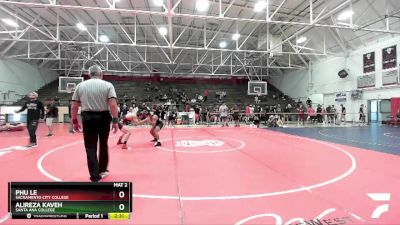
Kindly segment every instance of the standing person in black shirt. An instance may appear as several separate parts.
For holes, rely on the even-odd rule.
[[[58,107],[56,106],[57,102],[58,101],[51,101],[50,99],[49,103],[46,108],[46,124],[49,130],[49,132],[47,136],[51,137],[52,135],[53,137],[53,129],[52,131],[53,120],[56,118],[58,118]]]
[[[340,123],[342,122],[346,122],[346,117],[345,119],[346,115],[346,109],[344,105],[343,104],[339,105],[341,106],[341,110]]]
[[[28,96],[30,100],[24,104],[20,110],[16,110],[15,113],[19,113],[27,109],[27,128],[29,133],[30,139],[30,144],[26,147],[32,147],[37,146],[36,132],[38,125],[39,119],[43,119],[44,117],[44,108],[43,103],[38,100],[37,101],[38,95],[36,92],[30,92]]]
[[[194,107],[195,115],[195,124],[199,124],[200,118],[200,110],[201,112],[200,107],[201,106],[197,105]]]
[[[321,115],[322,111],[322,107],[319,103],[317,106],[317,117],[318,123],[322,123],[323,122],[322,117],[322,113]]]
[[[240,114],[239,116],[240,111],[239,107],[236,105],[234,105],[232,109],[233,116],[234,124],[235,122],[235,127],[240,127],[240,119],[239,121]]]
[[[365,119],[364,106],[365,105],[361,104],[359,110],[359,122],[363,124],[365,124]]]

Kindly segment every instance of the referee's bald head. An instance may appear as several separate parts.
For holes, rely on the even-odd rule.
[[[102,76],[103,76],[101,67],[97,65],[92,65],[94,66],[89,67],[88,72],[90,76],[91,77],[93,77],[100,78],[101,80]]]

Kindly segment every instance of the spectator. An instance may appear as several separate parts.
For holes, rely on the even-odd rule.
[[[240,124],[239,117],[240,117],[239,112],[240,114],[239,110],[240,111],[238,106],[236,105],[234,105],[232,109],[232,114],[233,112],[232,116],[235,124],[235,127],[239,127],[240,126],[239,122]]]
[[[60,106],[60,100],[58,96],[55,96],[54,99],[54,105],[57,106],[55,107]]]
[[[176,122],[176,112],[174,111],[169,111],[168,120],[168,126],[170,126],[174,127]]]
[[[299,98],[297,102],[297,103],[296,107],[299,108],[301,104],[302,105],[303,104],[300,98]]]
[[[336,124],[337,119],[337,115],[336,113],[337,111],[334,105],[331,106],[331,110],[330,112],[331,114],[331,118],[332,124]]]
[[[313,109],[311,105],[309,105],[307,109],[308,118],[313,124],[316,119],[316,113],[314,107]]]
[[[198,103],[204,102],[203,99],[204,97],[202,95],[198,95],[197,101],[200,102]]]
[[[345,118],[346,114],[346,109],[344,105],[343,104],[339,105],[341,106],[341,112],[340,119],[340,123],[344,122],[345,124],[346,120]]]
[[[309,97],[306,101],[307,106],[308,105],[311,105],[312,103],[312,101]]]
[[[255,100],[255,104],[259,104],[260,102],[258,95],[257,94],[254,98]]]
[[[323,121],[322,122],[322,117],[321,112],[322,114],[322,108],[320,104],[318,104],[317,107],[317,119],[318,123],[322,123]]]
[[[289,121],[290,115],[289,116],[290,110],[289,105],[291,104],[289,104],[285,107],[284,111],[285,115],[284,113],[284,121]]]
[[[256,115],[253,117],[253,121],[254,127],[259,128],[260,123],[260,119],[258,115]]]
[[[205,90],[203,96],[204,94],[204,102],[206,102],[209,94],[208,90]]]
[[[221,106],[219,107],[220,119],[222,124],[222,128],[224,125],[228,126],[227,118],[228,116],[228,108],[224,102],[223,102]]]
[[[210,110],[207,106],[205,114],[207,126],[210,127],[211,115],[211,114]]]
[[[322,106],[322,117],[324,125],[326,122],[327,124],[327,118],[328,120],[327,115],[327,110],[326,109],[322,104],[321,108]]]
[[[54,101],[49,100],[46,109],[46,124],[48,128],[49,132],[47,136],[53,136],[53,128],[52,130],[53,120],[57,118],[58,118],[58,108],[56,105],[56,101],[52,100]]]
[[[276,111],[279,115],[282,111],[282,109],[280,104],[277,104],[276,109]]]
[[[303,106],[303,104],[300,104],[298,108],[297,107],[298,117],[298,124],[299,126],[301,122],[303,126],[304,124],[304,116],[305,110]]]
[[[328,105],[326,108],[327,120],[328,124],[332,123],[333,119],[332,120],[331,113],[332,109],[331,105]]]
[[[363,124],[365,124],[365,119],[364,106],[365,105],[361,104],[359,110],[359,122]],[[397,118],[400,119],[400,114],[398,109],[397,116]]]
[[[253,105],[250,105],[250,116],[252,117],[254,115],[254,111],[255,109]]]
[[[200,110],[201,110],[199,105],[197,105],[194,107],[195,117],[195,124],[198,124],[200,119]]]
[[[245,117],[246,115],[245,119],[246,125],[249,121],[251,112],[250,111],[250,106],[248,103],[245,108]]]

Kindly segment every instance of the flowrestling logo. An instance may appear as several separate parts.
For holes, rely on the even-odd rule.
[[[205,146],[216,147],[220,147],[226,144],[223,141],[219,140],[179,140],[181,141],[176,141],[175,144],[176,147],[200,147]]]

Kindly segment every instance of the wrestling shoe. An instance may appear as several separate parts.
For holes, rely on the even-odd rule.
[[[31,143],[25,147],[29,148],[36,147],[37,145],[37,143]]]
[[[101,178],[102,179],[108,176],[109,175],[109,171],[108,170],[103,172],[102,172],[99,174]]]

